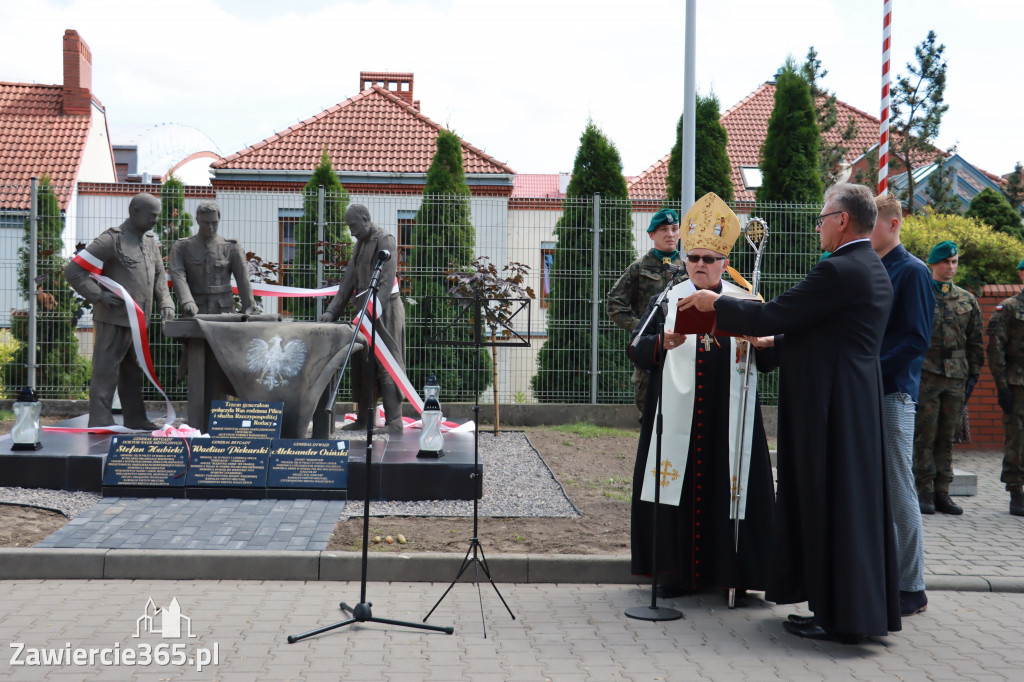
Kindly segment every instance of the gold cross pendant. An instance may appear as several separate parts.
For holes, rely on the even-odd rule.
[[[704,347],[705,352],[709,352],[711,346],[714,341],[712,337],[709,334],[705,333],[702,338],[701,341]]]

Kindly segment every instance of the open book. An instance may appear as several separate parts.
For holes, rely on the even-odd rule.
[[[718,328],[716,324],[716,315],[715,311],[707,312],[702,312],[694,308],[683,310],[676,310],[673,331],[677,333],[690,334],[710,334],[714,336],[740,336]],[[761,301],[762,299],[734,286],[723,286],[722,296],[745,300]],[[683,292],[683,298],[693,291]]]

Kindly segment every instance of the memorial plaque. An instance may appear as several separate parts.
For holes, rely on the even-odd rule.
[[[188,487],[210,487],[265,488],[267,479],[267,465],[271,442],[269,438],[242,438],[212,437],[208,439],[200,438],[192,439],[191,463],[188,470],[187,483]]]
[[[283,415],[283,402],[257,402],[211,401],[208,431],[211,437],[254,438],[280,438],[281,426]]]
[[[268,471],[267,486],[271,488],[346,489],[347,483],[349,442],[336,440],[315,440],[275,439],[272,443]]]
[[[157,437],[149,435],[114,435],[111,439],[103,477],[103,486],[140,487],[184,487],[186,482],[187,452],[186,441],[179,438]]]

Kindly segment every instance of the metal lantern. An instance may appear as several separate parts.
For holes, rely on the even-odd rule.
[[[441,432],[441,423],[443,419],[439,398],[441,388],[437,381],[436,375],[430,374],[424,387],[425,400],[423,409],[421,414],[422,426],[419,444],[418,457],[441,457],[443,453],[443,436]]]
[[[12,407],[15,417],[15,423],[11,432],[12,450],[39,450],[42,446],[40,440],[40,420],[41,404],[31,388],[26,385],[20,392]]]

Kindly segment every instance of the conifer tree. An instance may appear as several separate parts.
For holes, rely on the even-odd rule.
[[[845,144],[856,137],[857,127],[851,114],[844,123],[840,123],[835,94],[822,88],[820,82],[829,73],[822,66],[815,48],[810,46],[805,62],[801,68],[801,74],[809,84],[814,102],[820,134],[819,163],[819,174],[824,188],[836,183],[842,169],[842,163],[849,149]],[[829,141],[827,134],[841,124],[838,142]]]
[[[1005,196],[1012,207],[1020,213],[1024,214],[1024,168],[1019,161],[1017,162],[1013,172],[1008,175],[1006,185],[1003,190]]]
[[[165,262],[169,254],[174,241],[191,236],[193,220],[192,216],[184,210],[184,184],[171,172],[160,187],[159,197],[161,202],[161,212],[153,230],[161,244],[161,249]]]
[[[931,143],[938,134],[942,118],[949,106],[944,103],[944,91],[946,83],[946,63],[943,58],[945,46],[937,43],[935,32],[930,30],[925,40],[914,49],[918,64],[907,64],[909,75],[898,76],[892,91],[891,105],[892,157],[901,164],[906,171],[908,180],[906,193],[907,203],[910,213],[914,213],[917,208],[914,203],[915,181],[913,174],[913,158],[917,155],[932,150]]]
[[[1003,194],[991,188],[985,188],[971,200],[968,210],[964,213],[965,217],[974,218],[998,231],[1008,234],[1018,239],[1024,238],[1024,231],[1022,227],[1020,214],[1015,211]]]
[[[453,132],[441,129],[436,139],[436,150],[427,174],[421,207],[416,214],[411,234],[411,249],[408,274],[412,290],[409,300],[406,353],[407,374],[415,387],[422,387],[430,374],[434,374],[442,388],[444,398],[450,401],[474,401],[478,394],[490,385],[490,359],[486,349],[471,347],[474,340],[472,310],[453,306],[449,298],[450,283],[446,274],[453,270],[465,270],[473,262],[476,236],[471,220],[470,191],[465,179],[461,139]],[[445,345],[450,342],[467,344],[463,346]]]
[[[726,149],[728,133],[720,121],[720,103],[713,93],[706,97],[697,94],[695,109],[696,116],[694,190],[695,199],[712,191],[728,203],[735,197],[731,174],[732,170]],[[677,124],[676,141],[671,153],[666,180],[666,194],[669,206],[678,208],[681,197],[682,145],[683,116],[681,115]],[[689,207],[682,207],[684,212]]]
[[[39,181],[37,199],[37,276],[35,282],[29,282],[30,220],[25,221],[23,245],[18,251],[20,266],[18,281],[19,293],[27,300],[30,295],[37,297],[36,365],[36,384],[42,396],[52,398],[81,398],[87,395],[92,365],[80,355],[75,330],[85,302],[67,283],[64,277],[64,268],[67,262],[62,256],[64,221],[51,179],[45,175]],[[28,383],[27,367],[28,357],[27,315],[12,317],[12,334],[21,342],[12,362],[3,366],[3,382],[8,391],[17,391]]]
[[[937,214],[958,215],[963,212],[962,202],[954,191],[953,177],[956,171],[949,166],[943,154],[937,153],[935,160],[936,167],[929,177],[926,186],[932,211]]]
[[[816,261],[820,251],[818,239],[813,229],[814,212],[806,207],[821,204],[824,190],[819,173],[818,157],[820,140],[817,116],[809,85],[800,74],[793,58],[789,58],[777,75],[773,110],[768,122],[767,135],[760,151],[762,184],[756,193],[757,205],[756,214],[768,221],[770,231],[776,235],[775,241],[766,253],[762,271],[766,273],[790,273],[799,275],[808,271]],[[767,299],[785,288],[781,282],[766,278],[763,291]],[[779,245],[779,237],[788,233],[789,242]],[[787,204],[805,205],[801,207],[788,208]]]
[[[557,244],[554,254],[547,314],[547,338],[538,355],[538,372],[531,381],[535,397],[542,402],[579,402],[589,400],[590,393],[592,289],[592,248],[594,221],[593,197],[600,193],[601,202],[599,291],[602,297],[635,258],[632,235],[631,207],[618,151],[593,122],[589,121],[581,137],[563,207],[564,211],[555,228]],[[624,351],[629,335],[601,314],[599,318],[598,400],[623,400],[632,394],[630,363]]]
[[[332,160],[324,144],[320,160],[303,190],[303,214],[296,226],[294,260],[287,272],[289,285],[304,288],[317,288],[332,280],[340,279],[340,266],[347,260],[346,251],[339,258],[331,247],[340,244],[349,245],[352,240],[347,226],[344,222],[344,215],[350,199],[333,168]],[[286,307],[296,320],[315,320],[319,314],[320,300],[313,298],[296,298],[287,302]],[[325,190],[323,242],[319,238],[319,188],[322,184]],[[324,261],[323,281],[317,281],[317,260]],[[324,257],[325,253],[332,253],[332,257]]]

